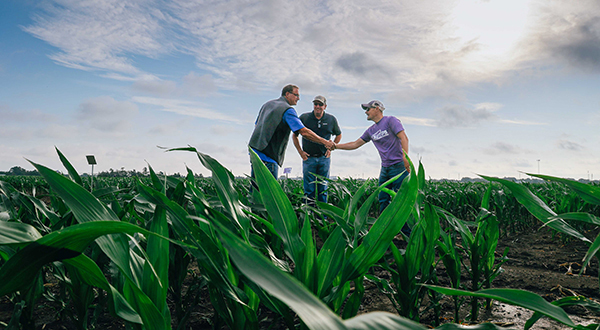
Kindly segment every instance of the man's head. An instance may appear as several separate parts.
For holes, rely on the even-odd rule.
[[[290,105],[296,105],[299,99],[299,88],[296,86],[291,84],[287,84],[282,90],[282,95],[287,101]]]
[[[313,103],[313,111],[316,117],[319,118],[322,116],[327,106],[326,99],[324,96],[318,95],[314,98]]]
[[[367,120],[372,120],[377,122],[382,116],[383,118],[383,112],[385,108],[382,102],[377,100],[373,100],[368,103],[362,104],[361,105],[362,109],[364,110],[367,115]]]

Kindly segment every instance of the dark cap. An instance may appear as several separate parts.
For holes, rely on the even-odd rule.
[[[326,98],[324,96],[318,95],[317,95],[312,102],[314,103],[315,102],[319,102],[323,104],[323,105],[327,105],[326,102]]]

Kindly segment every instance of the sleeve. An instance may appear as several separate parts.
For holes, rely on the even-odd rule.
[[[367,129],[360,138],[361,139],[367,143],[370,141],[371,141],[371,137],[369,133],[368,134],[368,129]]]
[[[296,112],[293,108],[289,108],[289,109],[285,111],[283,118],[293,132],[296,132],[301,129],[305,127],[301,121],[298,117]]]
[[[398,118],[394,117],[392,117],[389,123],[389,125],[394,135],[396,135],[400,132],[404,130],[404,128],[402,124]]]
[[[333,135],[337,135],[335,136],[341,135],[341,130],[339,126],[336,118],[332,116],[333,125],[332,134]]]

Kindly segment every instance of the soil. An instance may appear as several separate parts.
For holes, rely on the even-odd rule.
[[[505,270],[492,282],[494,288],[515,288],[531,291],[551,301],[570,295],[580,295],[600,301],[598,273],[598,260],[594,258],[583,274],[579,275],[582,260],[588,248],[588,244],[580,241],[563,239],[546,228],[542,228],[500,239],[497,250],[500,256],[505,248],[509,248],[508,256],[509,260],[501,267]],[[533,313],[529,310],[500,303],[495,301],[491,310],[481,312],[479,322],[491,322],[512,329],[523,329],[523,325]],[[57,321],[57,312],[58,306],[42,298],[35,310],[36,329],[52,330],[57,329],[76,329],[71,321]],[[375,311],[385,311],[398,314],[387,297],[378,291],[375,285],[366,281],[366,292],[359,314]],[[212,309],[209,299],[205,295],[191,314],[190,320],[186,329],[211,329]],[[593,323],[600,323],[600,316],[582,307],[574,307],[565,309],[575,324],[587,325]],[[0,329],[4,329],[10,320],[14,306],[6,297],[0,297]],[[125,329],[124,324],[106,314],[106,317],[100,317],[96,329]],[[452,322],[454,310],[450,298],[443,298],[441,322]],[[566,329],[570,328],[543,317],[531,329]],[[434,325],[432,312],[425,312],[421,320],[424,325]],[[459,313],[462,320],[466,319],[470,307],[467,301]],[[448,286],[448,281],[441,268],[438,275],[442,286]],[[267,317],[264,321],[265,328],[280,328]],[[594,239],[598,232],[589,232],[588,238]]]

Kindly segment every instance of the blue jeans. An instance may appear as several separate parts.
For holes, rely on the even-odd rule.
[[[381,167],[379,179],[379,184],[380,186],[387,181],[392,178],[398,175],[404,171],[404,173],[397,179],[393,182],[388,185],[387,188],[394,191],[394,192],[398,192],[404,179],[408,176],[408,172],[405,171],[404,163],[402,162],[386,167]],[[381,191],[378,196],[380,205],[380,215],[386,207],[391,203],[391,197],[388,193]],[[410,228],[405,224],[401,230],[408,236],[410,235]]]
[[[308,159],[303,162],[303,183],[305,199],[305,202],[312,206],[316,205],[315,200],[326,203],[327,201],[327,181],[322,180],[318,180],[314,174],[329,178],[330,162],[330,158],[323,156],[319,157],[308,157]]]
[[[279,167],[277,163],[265,162],[264,160],[263,162],[275,178],[276,180],[278,177],[278,169]],[[251,165],[251,179],[252,177],[250,191],[248,192],[252,193],[253,189],[259,190],[257,185],[255,181],[255,176],[254,169]]]

